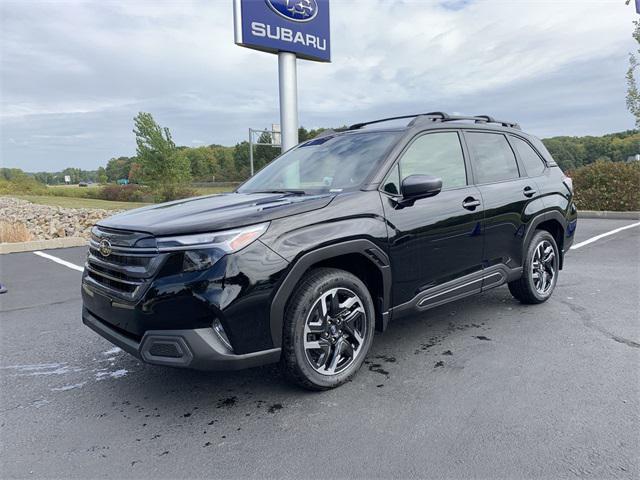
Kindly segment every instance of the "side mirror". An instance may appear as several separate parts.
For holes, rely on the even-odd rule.
[[[442,179],[438,177],[427,175],[410,175],[403,180],[401,185],[403,202],[412,202],[418,199],[430,197],[437,195],[442,190]]]

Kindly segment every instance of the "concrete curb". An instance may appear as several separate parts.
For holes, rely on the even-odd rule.
[[[0,254],[4,254],[42,250],[64,248],[83,246],[88,245],[88,240],[81,237],[64,237],[66,238],[61,238],[46,240],[38,240],[25,242],[11,243],[0,243]]]
[[[600,211],[578,210],[578,214],[579,218],[589,218],[593,219],[597,218],[606,219],[623,219],[636,220],[640,219],[640,212],[628,211],[623,212],[621,211]]]

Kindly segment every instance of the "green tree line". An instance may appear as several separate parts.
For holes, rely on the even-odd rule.
[[[573,170],[599,161],[610,162],[619,162],[626,161],[629,157],[640,153],[640,132],[636,130],[629,130],[624,132],[614,133],[601,136],[588,136],[578,137],[560,136],[543,139],[544,144],[563,170]]]
[[[176,146],[168,128],[159,126],[150,114],[142,112],[134,119],[134,132],[137,144],[136,156],[129,157],[124,156],[111,158],[104,167],[94,170],[84,170],[77,168],[67,168],[59,172],[38,172],[30,175],[40,183],[52,185],[64,183],[64,177],[68,175],[73,185],[81,182],[114,183],[121,179],[126,179],[131,183],[144,183],[160,191],[171,189],[173,185],[185,185],[191,182],[239,182],[248,178],[250,170],[249,144],[246,140],[231,147],[215,144],[197,147]],[[640,133],[637,129],[600,136],[586,136],[580,137],[560,136],[543,139],[544,143],[563,170],[573,170],[598,161],[613,162],[626,161],[629,157],[640,153]],[[254,167],[256,171],[272,161],[280,152],[280,148],[267,145],[254,145]],[[314,137],[325,129],[307,129],[300,126],[298,139],[302,142]],[[22,172],[18,169],[0,169],[0,177],[8,180]],[[271,139],[269,133],[263,133],[259,139],[259,143],[269,143]],[[165,196],[170,198],[170,192]]]

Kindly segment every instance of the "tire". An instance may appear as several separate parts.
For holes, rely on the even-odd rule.
[[[351,273],[342,270],[330,268],[317,268],[305,275],[288,302],[284,321],[282,362],[285,375],[292,381],[307,389],[314,390],[325,390],[334,388],[350,380],[361,366],[371,346],[374,334],[375,310],[369,291],[363,282]]]
[[[559,251],[555,239],[548,231],[538,230],[533,235],[528,246],[523,267],[523,273],[520,279],[508,283],[509,290],[514,297],[524,304],[541,304],[550,298],[556,285],[559,271]],[[537,259],[542,258],[542,263]]]

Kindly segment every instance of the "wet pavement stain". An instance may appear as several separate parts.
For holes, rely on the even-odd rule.
[[[477,336],[474,336],[474,338],[485,341],[491,341],[491,339],[485,336],[481,335]]]
[[[236,396],[233,396],[226,398],[219,401],[217,407],[215,408],[228,408],[236,405],[237,401],[237,397]]]
[[[373,363],[369,365],[369,371],[370,371],[384,375],[389,375],[389,372],[383,369],[381,364],[375,363]]]
[[[394,356],[382,355],[378,355],[374,358],[382,360],[385,362],[390,363],[394,363],[397,361],[395,357]]]

